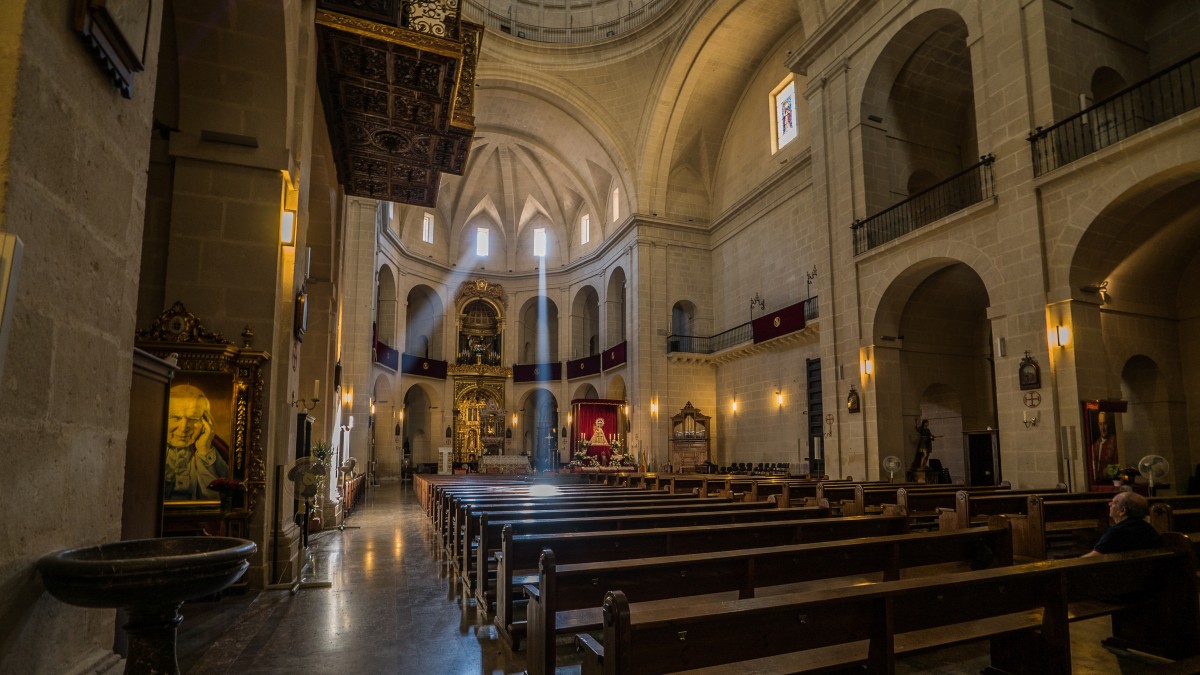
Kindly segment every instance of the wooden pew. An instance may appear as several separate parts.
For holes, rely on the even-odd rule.
[[[1161,533],[1168,532],[1177,532],[1188,538],[1193,543],[1193,549],[1197,556],[1200,556],[1200,507],[1175,509],[1171,502],[1159,502],[1151,505],[1149,520],[1154,527]]]
[[[510,505],[514,506],[525,503],[569,505],[573,503],[593,503],[648,500],[653,501],[690,498],[690,495],[673,495],[626,488],[600,488],[592,491],[574,491],[552,496],[537,496],[526,494],[520,494],[503,496],[493,495],[461,496],[453,497],[445,507],[442,522],[436,524],[443,544],[449,551],[454,539],[451,534],[464,523],[466,507]]]
[[[511,528],[504,528],[501,538],[501,550],[497,552],[496,609],[495,623],[505,637],[513,644],[524,635],[513,633],[513,591],[536,580],[536,568],[543,548],[553,549],[559,564],[621,560],[630,558],[699,553],[745,548],[785,545],[907,533],[907,520],[902,517],[871,517],[830,518],[691,527],[661,528],[636,530],[514,536]]]
[[[1051,501],[1037,495],[1027,496],[1027,513],[1006,516],[1012,522],[1014,553],[1017,558],[1047,559],[1055,541],[1063,538],[1082,537],[1080,541],[1066,549],[1065,555],[1077,555],[1086,553],[1109,525],[1108,505],[1111,497],[1098,493],[1098,498]]]
[[[479,534],[480,516],[485,513],[505,513],[507,518],[564,518],[608,511],[608,515],[614,515],[628,509],[643,508],[656,508],[663,512],[684,512],[697,507],[718,507],[731,504],[730,500],[693,497],[675,498],[664,494],[649,495],[619,499],[586,497],[574,502],[505,501],[499,502],[478,502],[465,504],[459,516],[449,530],[449,546],[454,552],[454,565],[459,568],[464,562],[469,565],[474,562],[469,553]],[[499,541],[493,536],[492,542]]]
[[[668,530],[683,528],[710,528],[733,524],[755,524],[771,522],[792,522],[829,517],[828,509],[818,507],[807,507],[792,509],[778,509],[769,504],[758,505],[743,503],[728,505],[734,508],[682,513],[672,513],[652,515],[620,514],[603,517],[590,516],[582,518],[543,520],[525,520],[487,521],[481,525],[500,532],[510,531],[512,538],[527,535],[552,535],[597,532]],[[499,549],[494,549],[485,554],[482,550],[476,549],[475,579],[469,583],[475,594],[479,611],[485,615],[499,596],[499,571],[493,578],[488,556],[499,558]],[[536,568],[536,555],[527,568]],[[503,535],[493,540],[503,543]]]
[[[560,524],[549,531],[595,531],[603,529],[630,529],[622,526],[637,521],[633,516],[654,516],[761,511],[775,508],[769,504],[736,503],[720,498],[673,500],[668,504],[653,506],[627,505],[582,510],[532,511],[497,511],[483,512],[473,519],[474,541],[464,539],[462,554],[466,563],[462,572],[470,594],[485,586],[491,570],[495,552],[499,549],[500,535],[505,525],[513,525],[519,533],[530,533],[537,528],[526,524],[536,521],[548,521]],[[571,527],[586,520],[587,525]]]
[[[884,512],[889,512],[889,507],[895,507],[910,517],[910,525],[927,522],[936,526],[940,514],[938,509],[954,509],[957,504],[959,490],[925,490],[906,488],[898,488],[896,496],[896,504],[883,504]],[[1053,488],[1039,489],[1004,490],[1002,494],[1027,496],[1033,494],[1052,497],[1059,494],[1066,494],[1066,486],[1061,483]],[[995,492],[968,492],[968,494],[995,494]]]
[[[841,500],[843,515],[870,515],[881,513],[884,503],[897,504],[898,489],[905,489],[911,492],[951,492],[961,490],[973,493],[1007,493],[1011,489],[1009,484],[1005,482],[997,486],[973,486],[934,484],[909,484],[900,486],[884,484],[874,484],[862,485],[860,489],[854,490],[852,500]],[[829,506],[834,507],[832,500]]]
[[[1029,495],[1014,491],[1007,494],[974,494],[963,491],[956,494],[954,509],[944,508],[938,510],[939,529],[946,530],[973,527],[987,521],[990,516],[1000,515],[1023,514],[1027,512]],[[1085,500],[1097,498],[1101,493],[1078,492],[1070,493],[1065,492],[1061,493],[1056,492],[1047,497],[1057,501],[1081,499]]]
[[[733,591],[742,598],[755,597],[756,589],[821,580],[821,586],[860,584],[865,576],[871,583],[930,573],[933,565],[938,573],[1012,564],[1011,534],[1003,522],[999,526],[944,533],[923,533],[705,553],[557,566],[552,550],[544,549],[540,557],[538,583],[524,586],[529,602],[527,613],[527,663],[530,675],[554,674],[556,635],[599,630],[602,624],[600,608],[606,590],[619,587],[630,601],[641,602]]]
[[[583,656],[583,675],[632,675],[687,671],[693,675],[739,672],[804,672],[860,666],[874,673],[895,673],[896,656],[986,638],[991,640],[991,667],[1007,673],[1071,674],[1070,621],[1107,615],[1112,617],[1113,643],[1171,659],[1183,659],[1200,654],[1200,614],[1194,565],[1176,536],[1172,548],[1052,561],[851,587],[711,603],[676,601],[651,608],[632,607],[620,589],[607,593],[602,606],[603,627],[601,640],[584,633],[575,639]]]

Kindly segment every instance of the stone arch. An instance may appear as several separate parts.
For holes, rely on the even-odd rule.
[[[527,452],[536,471],[554,468],[558,463],[558,438],[560,431],[558,401],[550,390],[540,387],[535,387],[526,392],[519,403],[520,419],[520,427],[514,435],[514,440],[519,439],[518,447],[520,452]]]
[[[603,348],[614,346],[627,340],[627,283],[625,270],[620,266],[616,266],[610,271],[605,297],[605,312],[607,343]]]
[[[411,465],[435,463],[439,460],[437,449],[439,445],[449,443],[439,425],[441,420],[434,413],[439,394],[433,387],[425,383],[416,383],[409,386],[405,391],[401,406],[397,414],[397,421],[401,430],[401,447],[405,456],[411,457]]]
[[[419,284],[410,289],[407,297],[405,326],[406,334],[404,351],[415,356],[439,360],[444,360],[445,344],[444,328],[445,324],[445,311],[441,298],[435,290],[427,285]]]
[[[892,35],[875,60],[864,83],[859,113],[861,119],[864,216],[873,215],[910,196],[908,186],[900,183],[919,168],[930,172],[936,181],[944,180],[977,161],[979,153],[975,115],[974,86],[967,23],[959,13],[949,9],[935,9],[916,16]]]
[[[938,382],[928,386],[918,400],[915,414],[905,417],[911,431],[911,441],[906,446],[905,464],[910,464],[916,453],[917,429],[922,420],[928,420],[930,430],[935,437],[930,459],[937,459],[945,469],[949,470],[952,480],[961,482],[967,479],[963,438],[964,429],[961,392],[947,384]]]
[[[581,399],[600,399],[599,393],[595,386],[590,383],[585,383],[576,387],[572,400]]]
[[[610,377],[607,384],[607,389],[606,398],[616,400],[626,400],[627,395],[626,386],[624,379],[621,375],[617,374]]]
[[[600,344],[600,320],[599,295],[594,287],[590,285],[584,285],[577,292],[574,299],[570,318],[571,324],[571,342],[572,358],[580,358],[598,353],[602,348]]]
[[[864,321],[871,342],[862,349],[861,387],[875,398],[878,456],[894,455],[911,458],[915,452],[915,423],[929,401],[947,399],[950,391],[957,397],[960,413],[950,426],[972,429],[995,428],[995,391],[991,331],[987,311],[990,301],[986,283],[972,266],[957,260],[942,258],[916,262],[895,277],[883,292],[873,312],[874,321]],[[963,467],[959,440],[954,463],[942,460],[944,464]],[[865,362],[871,361],[871,373],[866,373]],[[867,464],[877,465],[877,458]]]
[[[396,334],[397,314],[397,291],[395,275],[389,265],[384,264],[378,269],[376,284],[376,339],[393,348],[397,346]]]
[[[559,318],[557,306],[549,297],[538,295],[531,298],[524,303],[518,315],[518,332],[522,348],[518,363],[548,363],[558,361],[560,357],[558,352]]]
[[[1172,389],[1167,378],[1157,363],[1146,355],[1138,354],[1126,361],[1121,372],[1122,398],[1128,401],[1127,413],[1122,416],[1118,446],[1122,465],[1135,465],[1141,457],[1151,454],[1164,455],[1173,469],[1164,482],[1173,482],[1173,477],[1188,476],[1192,464],[1187,444],[1177,441],[1187,436],[1186,403],[1176,389]]]
[[[395,477],[400,476],[402,463],[401,448],[395,436],[392,422],[393,410],[397,408],[394,393],[394,376],[390,374],[379,374],[372,385],[369,411],[367,419],[368,431],[367,435],[368,445],[367,449],[351,448],[351,454],[358,462],[357,470],[363,471],[367,469],[366,462],[376,461],[376,474],[380,476]]]

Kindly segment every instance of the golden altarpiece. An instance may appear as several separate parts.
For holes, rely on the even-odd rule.
[[[511,369],[501,365],[504,320],[506,315],[506,298],[502,286],[481,279],[462,283],[455,300],[457,345],[455,363],[447,368],[453,383],[454,408],[451,432],[454,461],[469,462],[483,456],[504,454],[511,437],[507,425],[506,384],[511,375]]]

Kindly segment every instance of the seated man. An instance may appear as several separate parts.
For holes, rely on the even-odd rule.
[[[1161,538],[1153,526],[1145,521],[1149,508],[1146,498],[1131,491],[1123,491],[1116,494],[1109,503],[1109,515],[1114,524],[1104,533],[1091,551],[1087,553],[1084,557],[1110,553],[1156,548],[1162,545]]]

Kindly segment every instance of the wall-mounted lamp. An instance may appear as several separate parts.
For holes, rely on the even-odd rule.
[[[781,390],[775,392],[776,396],[777,405],[782,408],[783,402],[783,395]]]
[[[1069,344],[1071,335],[1070,327],[1059,325],[1049,331],[1050,342],[1051,346],[1065,347]]]
[[[630,407],[628,403],[626,403],[623,408],[624,408],[624,413],[627,417],[630,413]]]
[[[399,412],[398,417],[399,421],[402,422],[404,421],[405,411],[406,410],[402,407]]]
[[[512,425],[513,427],[517,426],[518,422],[518,415],[517,413],[513,413],[512,418]]]
[[[375,414],[376,410],[375,402],[372,400],[370,404],[370,414],[373,415]]]
[[[733,400],[731,404],[731,412],[736,414],[737,410],[737,401]]]
[[[294,246],[296,235],[296,225],[295,221],[296,215],[293,211],[284,210],[281,215],[280,226],[280,239],[283,246]]]
[[[863,360],[862,365],[862,371],[865,376],[871,376],[873,372],[873,361],[868,358]]]
[[[572,415],[568,412],[567,419],[567,424],[571,426],[573,419]]]
[[[650,410],[652,414],[657,414],[658,410],[658,406],[656,402],[652,402],[650,405]]]
[[[347,388],[343,393],[342,400],[343,398],[343,404],[347,406],[352,406],[353,396],[352,392]]]
[[[1039,421],[1039,415],[1035,412],[1033,416],[1030,416],[1028,411],[1023,411],[1023,422],[1026,428],[1036,427]]]

